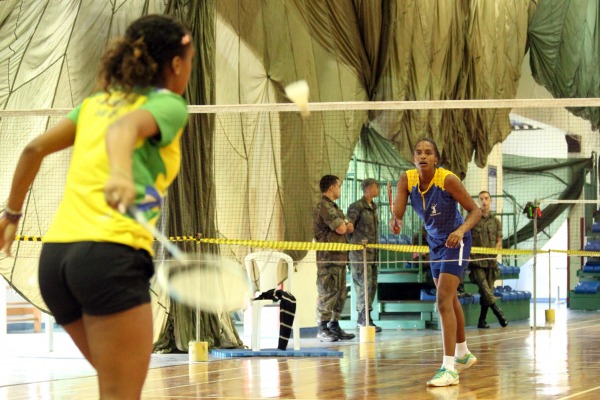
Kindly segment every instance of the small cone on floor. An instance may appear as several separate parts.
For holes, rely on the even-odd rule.
[[[375,335],[376,331],[374,326],[362,326],[361,325],[359,334],[361,343],[370,343],[375,341]]]

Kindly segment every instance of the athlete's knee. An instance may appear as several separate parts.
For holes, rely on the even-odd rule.
[[[443,290],[438,290],[436,298],[436,304],[439,311],[443,313],[445,311],[453,309],[453,302],[456,295],[455,291]]]

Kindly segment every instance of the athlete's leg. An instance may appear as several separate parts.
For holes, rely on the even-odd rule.
[[[136,400],[140,399],[143,385],[146,377],[152,350],[152,316],[150,304],[146,303],[121,312],[104,316],[96,316],[84,315],[83,320],[91,354],[98,376],[100,391],[100,398],[106,399]]]

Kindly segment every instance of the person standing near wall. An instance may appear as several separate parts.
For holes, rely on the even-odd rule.
[[[355,335],[342,330],[338,323],[347,297],[346,278],[346,269],[348,262],[348,251],[317,251],[317,289],[318,293],[317,306],[317,317],[318,329],[317,338],[324,342],[354,339]],[[341,195],[341,184],[339,178],[333,175],[324,175],[320,181],[320,189],[322,193],[322,197],[314,209],[313,218],[313,224],[315,240],[321,243],[347,243],[345,235],[354,232],[353,224],[347,220],[342,211],[335,202]]]
[[[349,206],[347,214],[348,220],[354,225],[354,232],[348,235],[349,242],[355,244],[361,244],[365,241],[370,244],[378,243],[379,218],[377,211],[377,205],[372,199],[379,197],[380,187],[378,180],[369,178],[362,181],[363,197]],[[363,260],[363,250],[350,251],[349,255],[355,292],[358,315],[357,324],[365,327],[367,308],[369,313],[369,325],[375,327],[376,332],[381,332],[381,327],[375,325],[370,315],[377,288],[378,260],[378,249],[367,248],[366,252],[367,262],[367,276],[368,304],[365,304],[365,270]]]
[[[499,278],[499,269],[497,263],[496,256],[490,255],[478,255],[472,254],[469,266],[470,271],[469,276],[470,280],[478,285],[479,291],[481,298],[480,302],[481,310],[477,328],[486,329],[490,328],[486,321],[487,311],[491,308],[501,326],[506,327],[508,322],[502,311],[496,304],[496,299],[494,295],[494,282]],[[478,196],[483,218],[472,228],[473,247],[481,247],[501,249],[502,245],[502,223],[496,216],[492,215],[490,208],[491,204],[491,197],[489,191],[481,191]]]

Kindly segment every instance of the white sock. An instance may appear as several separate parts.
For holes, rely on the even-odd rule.
[[[455,367],[454,356],[445,356],[444,355],[443,360],[442,368],[444,368],[449,371],[456,372]]]
[[[469,352],[466,341],[461,343],[456,343],[455,352],[455,356],[459,358],[463,357],[467,354],[469,353]]]

